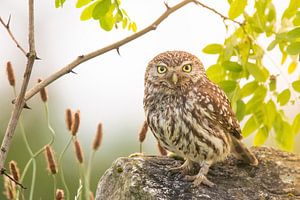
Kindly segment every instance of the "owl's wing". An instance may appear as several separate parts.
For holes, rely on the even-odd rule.
[[[242,139],[241,131],[240,126],[232,109],[229,101],[224,91],[215,84],[209,81],[209,83],[204,85],[199,88],[200,95],[199,102],[204,109],[205,107],[207,111],[213,120],[217,122],[223,129],[223,130],[227,130],[229,132],[235,137],[238,139]]]

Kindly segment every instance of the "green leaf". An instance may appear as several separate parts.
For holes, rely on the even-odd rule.
[[[97,19],[96,20],[101,18],[105,16],[110,10],[110,8],[112,4],[111,5],[111,0],[100,0],[102,1],[97,1],[97,4],[94,9],[92,15],[93,19]],[[104,23],[107,23],[108,17],[107,19],[99,20],[102,21],[107,21]],[[100,23],[101,25],[101,22]],[[101,26],[102,28],[102,25]]]
[[[248,71],[257,81],[261,82],[265,82],[267,79],[269,75],[267,70],[266,72],[263,68],[262,68],[255,64],[247,62],[246,67]]]
[[[300,38],[300,27],[298,27],[292,30],[287,33],[287,37],[290,39],[293,39]]]
[[[76,6],[76,8],[79,8],[88,4],[93,0],[78,0]]]
[[[225,74],[224,70],[221,65],[217,64],[213,65],[211,65],[206,71],[208,78],[214,82],[217,83],[223,80],[224,80],[225,76]]]
[[[245,110],[246,106],[244,102],[242,100],[238,100],[236,104],[236,116],[238,120],[239,121],[243,120],[243,119],[245,115]]]
[[[260,108],[260,107],[263,103],[267,93],[267,89],[264,86],[260,85],[262,86],[258,86],[258,87],[254,93],[253,97],[247,102],[246,107],[245,113],[248,114],[252,113],[256,110]]]
[[[250,95],[254,93],[258,86],[258,83],[255,81],[251,81],[253,82],[250,82],[244,85],[240,91],[240,97],[243,98]]]
[[[290,98],[291,94],[289,89],[286,89],[282,91],[277,97],[277,102],[282,106],[288,103],[288,102]]]
[[[278,41],[276,39],[274,40],[268,45],[267,50],[270,51],[275,48],[275,47],[278,43]]]
[[[131,27],[134,33],[135,32],[137,31],[137,27],[135,22],[133,22]]]
[[[132,23],[130,22],[128,25],[127,29],[130,30],[131,30]]]
[[[294,81],[292,84],[293,89],[298,92],[300,93],[300,80],[296,80],[298,81]]]
[[[287,122],[283,120],[281,114],[279,113],[277,113],[273,125],[275,132],[276,136],[275,137],[276,140],[282,149],[289,151],[292,151],[294,146],[294,135],[292,131],[291,125]]]
[[[55,6],[57,9],[60,5],[60,0],[55,0]]]
[[[298,114],[294,119],[293,123],[292,124],[292,131],[294,135],[298,134],[300,130],[300,113],[298,113]]]
[[[291,55],[295,55],[300,54],[300,42],[295,42],[291,43],[291,44],[287,46],[286,52]]]
[[[247,137],[248,136],[252,133],[259,128],[259,124],[255,118],[255,117],[253,114],[248,121],[246,123],[242,130],[242,133],[243,137]]]
[[[282,52],[282,56],[281,63],[282,66],[285,62],[287,57],[287,53],[286,52]]]
[[[61,7],[63,7],[63,5],[65,2],[65,0],[55,0],[55,6],[56,8]]]
[[[272,101],[274,100],[269,100],[266,104],[262,106],[264,114],[264,123],[267,127],[270,130],[272,127],[272,125],[275,119],[276,113],[276,106],[274,102]]]
[[[101,17],[99,20],[101,28],[105,30],[105,31],[109,31],[112,30],[113,27],[115,23],[114,18],[112,15],[106,15],[105,17]]]
[[[275,75],[271,75],[269,81],[270,79],[269,83],[269,87],[270,91],[274,91],[276,88],[277,80]]]
[[[218,85],[227,93],[233,92],[235,89],[237,85],[237,83],[238,82],[229,80],[225,80],[218,83]]]
[[[232,0],[228,14],[228,15],[230,19],[234,19],[243,13],[244,10],[247,4],[247,0]]]
[[[295,18],[294,18],[293,22],[294,26],[300,26],[300,11],[298,11]]]
[[[210,54],[217,54],[221,53],[221,52],[223,49],[223,45],[219,44],[211,44],[207,45],[206,47],[204,47],[202,51],[205,53]]]
[[[86,20],[90,20],[88,19],[92,18],[93,11],[98,2],[96,2],[86,7],[82,12],[80,18],[80,20],[84,21]]]
[[[241,72],[243,69],[241,65],[236,62],[228,61],[226,61],[222,63],[223,66],[226,70],[234,72]]]
[[[122,28],[125,29],[127,25],[128,20],[125,16],[125,18],[123,18],[122,24]]]
[[[119,9],[118,11],[115,15],[115,19],[116,23],[123,21],[123,15],[121,11]]]
[[[288,73],[290,74],[294,72],[298,64],[297,62],[293,61],[292,61],[288,67]]]
[[[260,128],[256,133],[256,134],[254,138],[254,145],[256,146],[260,146],[264,144],[268,137],[268,132],[266,128],[264,127]]]
[[[298,8],[300,7],[300,1],[298,0],[290,0],[290,3],[288,7],[284,12],[282,16],[282,20],[284,18],[288,18],[288,19],[294,16],[295,16],[296,13]]]

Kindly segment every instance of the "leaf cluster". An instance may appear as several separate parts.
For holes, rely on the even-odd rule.
[[[274,132],[274,137],[278,145],[285,150],[292,150],[294,145],[294,139],[296,135],[300,130],[300,113],[298,113],[293,121],[289,122],[284,110],[285,106],[290,105],[299,104],[300,80],[296,80],[291,83],[287,83],[288,87],[279,91],[277,78],[284,74],[274,75],[270,74],[270,68],[273,66],[266,66],[264,57],[267,53],[264,49],[257,41],[259,37],[274,38],[267,48],[268,51],[272,51],[275,47],[279,47],[282,56],[281,63],[283,66],[288,56],[292,60],[287,69],[289,74],[293,73],[296,70],[298,63],[296,55],[300,54],[300,12],[300,1],[295,0],[291,0],[289,6],[285,10],[280,20],[279,27],[276,26],[277,22],[276,10],[272,0],[256,0],[254,4],[254,12],[250,14],[246,10],[248,0],[232,0],[227,2],[231,5],[228,14],[229,20],[236,20],[236,18],[244,21],[225,40],[223,44],[210,44],[203,48],[203,52],[209,54],[214,54],[218,56],[217,62],[206,70],[209,78],[215,82],[224,89],[231,101],[234,110],[239,121],[246,121],[241,133],[246,137],[255,132],[254,145],[262,145],[269,138],[271,133]]]
[[[80,19],[84,21],[93,19],[98,21],[101,28],[106,31],[111,31],[114,27],[117,28],[120,26],[124,29],[132,30],[133,32],[137,32],[137,27],[136,23],[132,21],[124,9],[120,7],[121,2],[118,0],[78,0],[76,4],[77,9],[78,8],[83,8],[83,10],[81,14]],[[55,2],[55,6],[58,7],[62,7],[65,2],[65,0],[56,0]]]

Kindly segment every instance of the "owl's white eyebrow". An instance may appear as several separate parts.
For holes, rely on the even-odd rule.
[[[159,63],[155,66],[161,66],[162,65],[167,67],[168,65],[163,62],[157,62]]]
[[[183,61],[181,65],[179,66],[183,66],[187,64],[192,64],[192,61]]]

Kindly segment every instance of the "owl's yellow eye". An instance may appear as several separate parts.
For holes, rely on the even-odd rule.
[[[187,72],[188,73],[192,71],[192,64],[185,64],[187,65],[183,65],[182,70],[183,72]]]
[[[157,67],[157,71],[159,74],[163,74],[167,72],[167,67],[163,65],[158,65]]]

